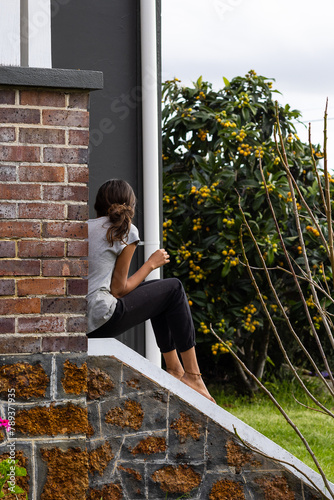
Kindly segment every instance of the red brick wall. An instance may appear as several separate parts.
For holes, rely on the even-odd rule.
[[[86,303],[85,296],[87,289],[87,253],[88,183],[89,91],[39,90],[0,88],[0,314],[0,354],[75,351],[86,351]]]

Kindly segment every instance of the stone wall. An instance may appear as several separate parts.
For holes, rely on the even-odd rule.
[[[183,495],[192,500],[319,500],[324,497],[282,466],[245,447],[232,433],[177,395],[116,358],[105,356],[89,356],[88,409],[90,428],[88,435],[89,483],[88,500],[113,499],[146,499],[151,500],[179,498]],[[238,419],[234,423],[238,428]]]

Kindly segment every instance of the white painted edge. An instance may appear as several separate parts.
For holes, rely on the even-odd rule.
[[[176,395],[197,409],[227,430],[234,433],[234,427],[242,440],[249,444],[254,448],[277,460],[283,460],[292,465],[282,465],[288,469],[296,476],[311,486],[313,485],[307,480],[311,479],[324,494],[330,495],[324,485],[322,477],[316,472],[290,453],[245,423],[222,408],[216,405],[203,396],[170,375],[165,371],[159,368],[130,348],[113,338],[106,339],[88,339],[88,356],[112,356],[124,363],[130,366],[158,384]],[[294,466],[301,470],[305,476],[293,468]],[[330,486],[334,488],[334,484],[329,482]]]
[[[29,31],[28,35],[29,39],[28,46],[28,67],[52,68],[51,53],[51,0],[28,0],[28,7]]]
[[[0,0],[0,65],[9,66],[20,66],[20,0]]]

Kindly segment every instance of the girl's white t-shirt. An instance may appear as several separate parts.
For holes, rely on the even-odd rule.
[[[116,307],[117,300],[110,292],[111,281],[116,261],[118,257],[126,245],[139,241],[139,236],[138,229],[132,224],[125,244],[119,241],[115,242],[111,246],[106,237],[107,230],[110,224],[108,216],[90,219],[88,223],[89,256],[88,291],[87,299],[88,303],[88,333],[94,331],[108,321],[111,317]]]

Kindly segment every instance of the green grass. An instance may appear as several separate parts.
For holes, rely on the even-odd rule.
[[[317,470],[313,461],[299,437],[270,400],[262,393],[258,393],[252,398],[231,393],[231,391],[224,391],[216,387],[212,392],[219,405],[287,450],[315,470]],[[291,382],[285,381],[278,383],[266,384],[283,408],[307,440],[329,480],[334,481],[334,419],[327,415],[304,408],[293,400],[292,392],[299,401],[309,406],[315,407],[314,403],[303,394],[301,389]],[[334,413],[334,400],[320,392],[317,380],[313,380],[309,383],[313,393],[317,394],[322,403]]]

